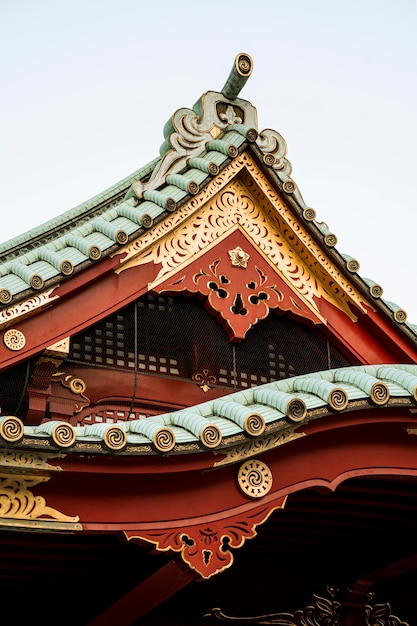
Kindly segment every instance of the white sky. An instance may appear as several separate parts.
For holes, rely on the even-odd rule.
[[[5,241],[74,207],[117,182],[158,155],[164,125],[178,107],[191,107],[206,90],[222,90],[237,52],[248,52],[254,59],[254,72],[240,96],[251,101],[258,110],[259,130],[270,127],[282,133],[288,144],[288,157],[293,166],[293,175],[306,201],[339,238],[338,250],[360,260],[360,275],[372,278],[384,286],[384,298],[404,307],[410,321],[417,324],[417,292],[414,281],[415,265],[417,162],[417,13],[415,0],[212,0],[205,2],[182,0],[106,0],[0,0],[0,66],[1,72],[0,125],[1,241]]]

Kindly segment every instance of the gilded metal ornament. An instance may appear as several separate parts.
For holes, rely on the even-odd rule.
[[[197,372],[192,375],[192,380],[199,384],[200,388],[206,393],[212,388],[212,385],[215,385],[218,381],[217,377],[206,368],[205,368]]]
[[[277,432],[266,435],[258,439],[237,444],[231,448],[228,448],[226,452],[221,451],[221,455],[225,455],[221,460],[214,463],[214,467],[231,464],[260,454],[268,450],[273,449],[279,446],[290,442],[301,437],[307,436],[302,432],[295,432],[296,425]]]
[[[18,417],[12,416],[5,416],[0,418],[0,437],[5,441],[9,443],[15,443],[21,440],[23,436],[24,432],[24,427],[22,421]]]
[[[271,490],[273,478],[272,473],[268,466],[263,462],[257,459],[253,459],[246,462],[239,468],[237,478],[239,487],[244,494],[251,498],[260,498],[266,495]]]
[[[52,507],[48,506],[44,497],[32,494],[31,488],[41,482],[46,482],[50,480],[50,472],[62,471],[61,469],[48,463],[49,459],[57,456],[52,454],[15,451],[0,451],[0,527],[28,528],[66,530],[82,530],[78,516],[69,516],[64,514]]]
[[[3,339],[4,343],[8,349],[15,351],[19,351],[24,347],[26,343],[26,339],[23,333],[17,329],[8,329],[4,334]]]
[[[237,246],[236,248],[228,252],[232,265],[237,267],[246,268],[248,264],[248,262],[250,255],[243,251],[241,247]]]

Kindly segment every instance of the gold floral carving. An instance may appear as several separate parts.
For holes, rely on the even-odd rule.
[[[57,372],[52,375],[52,379],[56,382],[60,382],[63,386],[69,389],[73,394],[78,395],[86,401],[77,403],[76,404],[76,413],[79,413],[83,409],[90,404],[90,399],[83,394],[86,389],[86,385],[84,381],[80,378],[76,377],[71,374],[68,374],[64,372]]]
[[[219,608],[215,608],[206,616],[217,621],[238,624],[248,623],[255,624],[276,624],[280,626],[340,626],[340,603],[334,599],[313,595],[312,603],[303,609],[298,610],[294,613],[276,613],[254,616],[250,618],[246,616],[238,617],[228,615]]]
[[[150,287],[155,288],[188,264],[201,256],[235,230],[240,229],[253,243],[286,284],[291,287],[312,311],[323,320],[315,299],[323,298],[342,310],[352,319],[356,318],[350,307],[354,305],[360,310],[365,311],[363,296],[346,280],[272,186],[248,154],[244,153],[238,157],[197,196],[128,246],[120,250],[121,260],[115,271],[120,272],[131,267],[148,263],[160,264],[160,270],[157,277]]]
[[[251,617],[245,616],[240,617],[227,615],[219,608],[214,608],[205,617],[215,621],[236,624],[266,624],[284,626],[341,626],[342,603],[335,599],[333,592],[331,598],[313,595],[311,604],[293,613],[284,612],[260,615]],[[388,603],[372,605],[365,605],[363,619],[359,622],[365,626],[408,626],[410,625],[391,613],[391,608]]]
[[[32,493],[31,488],[40,483],[50,481],[50,471],[63,471],[47,462],[55,456],[50,454],[13,451],[0,451],[0,527],[9,527],[66,530],[82,530],[79,518],[66,515],[52,507],[48,506],[44,497]]]
[[[0,312],[0,329],[8,326],[18,319],[26,318],[38,309],[50,304],[51,302],[59,297],[58,295],[51,296],[56,287],[36,296],[28,299],[20,303],[10,307]]]
[[[203,369],[202,371],[198,371],[192,375],[192,380],[197,383],[202,390],[206,393],[213,387],[210,387],[218,382],[217,377],[208,369]]]
[[[277,433],[270,434],[261,438],[251,441],[247,441],[237,445],[230,449],[225,453],[220,451],[215,454],[225,454],[223,459],[214,463],[214,467],[226,465],[238,462],[244,459],[249,458],[294,440],[305,436],[305,433],[295,432],[296,425],[285,429]]]

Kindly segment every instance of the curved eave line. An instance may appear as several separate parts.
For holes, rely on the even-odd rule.
[[[331,416],[341,421],[348,413],[373,408],[415,408],[417,403],[417,365],[380,365],[376,366],[355,366],[323,371],[270,383],[185,409],[140,420],[135,420],[113,424],[102,423],[79,427],[74,427],[64,422],[46,422],[38,426],[24,426],[18,418],[11,416],[0,417],[0,438],[5,445],[23,446],[27,448],[44,448],[83,453],[143,455],[168,454],[173,455],[212,451],[223,452],[239,444],[261,440],[265,435],[278,434],[290,427],[302,426],[313,420]]]

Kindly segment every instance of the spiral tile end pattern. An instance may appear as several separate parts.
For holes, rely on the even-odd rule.
[[[303,210],[303,216],[306,221],[314,221],[316,217],[316,212],[313,208],[309,207],[308,207]]]
[[[244,422],[244,428],[247,433],[252,436],[260,436],[264,431],[266,426],[265,421],[263,417],[257,413],[250,413],[246,418]]]
[[[200,429],[199,437],[203,444],[208,448],[216,448],[221,442],[222,438],[222,434],[220,430],[217,425],[213,424],[207,424]]]
[[[377,382],[372,385],[370,396],[372,402],[379,406],[383,405],[387,403],[390,397],[389,390],[386,384],[381,382]]]
[[[303,400],[299,398],[294,398],[288,402],[286,410],[286,414],[289,419],[294,422],[300,422],[305,418],[307,413],[307,409],[305,404]]]
[[[239,468],[237,478],[239,487],[244,494],[249,497],[254,499],[261,498],[267,494],[270,490],[273,482],[273,476],[269,467],[263,462],[257,459],[253,459],[246,462]]]
[[[373,284],[370,288],[370,292],[373,297],[376,298],[380,298],[383,294],[383,289],[381,285],[377,284]]]
[[[3,417],[0,421],[0,435],[3,440],[9,443],[15,443],[19,441],[23,437],[24,431],[24,427],[22,421],[18,418],[14,416]]]
[[[59,446],[65,448],[70,447],[75,444],[76,437],[76,433],[74,427],[70,424],[64,422],[56,425],[53,429],[51,433],[52,438],[55,444]]]
[[[106,431],[104,435],[103,440],[105,444],[109,449],[114,450],[120,450],[124,448],[126,444],[126,432],[118,426],[110,426]]]
[[[100,259],[102,255],[102,251],[101,250],[98,246],[94,245],[92,245],[88,250],[88,254],[90,259],[93,260],[98,260]]]
[[[12,299],[12,295],[10,291],[7,289],[1,289],[0,292],[0,303],[2,304],[6,304],[10,303]]]
[[[404,323],[407,319],[407,315],[406,311],[402,309],[399,309],[394,312],[394,318],[396,322],[400,323]]]
[[[341,388],[335,388],[329,393],[328,402],[329,405],[333,410],[340,411],[344,410],[348,404],[348,397],[346,391]]]
[[[176,442],[175,437],[171,430],[164,428],[160,428],[154,433],[153,438],[153,443],[156,449],[161,452],[168,452],[172,450],[175,446]]]

